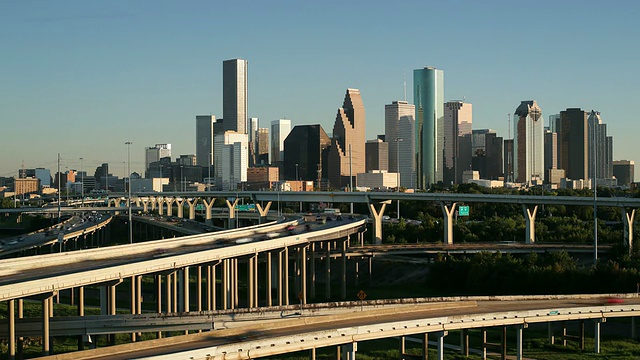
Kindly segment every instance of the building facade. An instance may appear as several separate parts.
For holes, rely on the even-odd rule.
[[[588,136],[587,113],[581,109],[577,108],[569,108],[560,112],[560,118],[556,124],[556,128],[558,136],[558,167],[565,170],[565,176],[574,180],[583,179],[588,180]]]
[[[416,158],[417,188],[426,189],[432,184],[443,182],[443,169],[444,127],[444,72],[429,66],[422,69],[414,69],[414,96],[416,127]]]
[[[247,134],[238,132],[226,131],[224,134],[215,136],[215,159],[214,164],[215,170],[216,186],[222,190],[234,190],[238,189],[240,183],[246,182],[248,163],[248,138]]]
[[[284,141],[284,173],[283,179],[292,180],[317,181],[326,178],[326,172],[327,150],[331,144],[331,140],[320,125],[299,125],[294,127],[287,137]]]
[[[588,123],[589,131],[588,135],[589,139],[589,146],[588,150],[589,156],[589,171],[588,175],[590,179],[596,178],[599,179],[610,179],[613,175],[613,138],[607,135],[607,125],[603,123],[600,112],[592,110],[588,115]]]
[[[522,101],[515,111],[514,137],[513,152],[513,171],[516,182],[524,183],[528,183],[535,178],[544,180],[544,122],[541,109],[535,100],[529,101]]]
[[[285,119],[279,119],[271,121],[271,164],[273,165],[284,162],[284,142],[291,130],[291,120]]]
[[[365,134],[366,118],[365,111],[360,92],[359,90],[349,88],[346,92],[343,104],[338,110],[333,129],[331,147],[329,151],[328,164],[328,176],[331,188],[342,188],[355,182],[355,176],[359,173],[365,173]]]
[[[443,183],[446,185],[462,182],[462,171],[471,169],[472,163],[471,135],[472,133],[472,104],[459,101],[451,101],[444,104],[443,140],[444,144],[443,151]]]
[[[388,153],[389,151],[389,144],[379,139],[374,140],[370,140],[365,143],[365,169],[367,173],[374,170],[388,171],[389,167],[388,159],[389,159]]]
[[[233,131],[246,134],[248,99],[248,64],[247,60],[239,59],[223,60],[223,131]]]
[[[256,137],[256,165],[265,165],[270,163],[269,152],[270,143],[269,136],[269,128],[259,128]]]
[[[617,180],[619,186],[628,186],[634,182],[634,161],[630,160],[618,160],[613,162],[613,174]]]
[[[214,156],[214,139],[216,127],[216,119],[214,115],[198,115],[196,118],[196,157],[198,166],[209,167],[213,164]]]
[[[156,174],[149,174],[149,166],[152,162],[156,162],[163,158],[167,157],[171,157],[171,144],[155,144],[155,147],[147,147],[145,150],[145,167],[146,177],[149,178],[153,177]]]
[[[393,101],[392,104],[385,105],[385,140],[388,144],[389,152],[388,158],[389,172],[400,172],[401,186],[412,189],[416,187],[416,156],[415,143],[415,106],[405,101]]]
[[[504,172],[503,159],[503,138],[497,136],[495,130],[487,129],[480,129],[478,130],[473,130],[471,135],[472,161],[471,169],[478,171],[481,179],[496,180],[503,176]],[[461,169],[460,173],[464,173],[467,169]]]

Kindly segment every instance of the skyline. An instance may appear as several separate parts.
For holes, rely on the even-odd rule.
[[[510,134],[513,138],[514,112],[522,100],[537,100],[547,126],[549,116],[571,107],[600,111],[614,142],[614,160],[635,160],[634,136],[640,132],[640,124],[634,121],[632,102],[640,96],[635,60],[640,50],[632,45],[640,34],[640,28],[632,22],[640,12],[640,5],[626,1],[614,6],[589,1],[539,2],[535,7],[503,1],[464,3],[405,2],[391,9],[387,2],[369,2],[306,4],[282,1],[244,4],[149,2],[90,3],[73,1],[27,2],[0,4],[0,37],[2,41],[0,104],[2,135],[0,176],[14,176],[24,163],[27,168],[46,167],[56,172],[56,154],[61,152],[62,168],[80,169],[82,156],[84,170],[91,174],[100,163],[107,162],[113,175],[123,175],[127,158],[127,141],[131,141],[131,170],[144,174],[144,149],[158,143],[171,143],[173,156],[195,153],[195,115],[211,114],[222,118],[222,61],[239,57],[248,61],[248,117],[258,117],[262,128],[279,118],[291,119],[292,125],[317,124],[330,131],[345,88],[359,88],[367,115],[366,141],[384,132],[384,106],[404,97],[403,80],[407,86],[407,102],[414,103],[412,71],[430,65],[444,71],[444,101],[463,100],[474,105],[473,129],[490,128],[508,140],[507,113],[512,117]]]

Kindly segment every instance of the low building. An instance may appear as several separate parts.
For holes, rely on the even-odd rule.
[[[18,178],[14,179],[14,191],[15,195],[29,194],[34,193],[39,193],[40,189],[40,179],[33,177],[27,178]]]
[[[357,174],[356,181],[356,186],[361,187],[365,187],[371,189],[394,189],[398,187],[400,174],[396,173],[390,173],[386,171],[378,170],[374,170],[366,173],[361,173]]]

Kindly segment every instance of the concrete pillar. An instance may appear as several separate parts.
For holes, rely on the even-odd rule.
[[[272,306],[273,301],[272,300],[272,254],[269,250],[266,254],[266,269],[265,267],[266,273],[265,281],[266,299],[266,304],[268,307]]]
[[[182,198],[176,198],[175,203],[176,201],[177,209],[177,217],[182,219],[184,216],[184,209],[183,205],[184,203],[184,199]]]
[[[186,201],[189,207],[189,218],[190,220],[194,220],[195,218],[195,214],[197,202],[198,202],[199,198],[195,198],[191,199],[187,199]]]
[[[553,330],[553,324],[552,322],[548,322],[547,325],[549,346],[550,344],[551,346],[555,344],[555,338]]]
[[[358,287],[359,285],[359,257],[354,257],[354,264],[355,270],[354,274],[355,276],[354,283],[355,287]]]
[[[177,311],[178,313],[179,303],[179,296],[178,275],[178,271],[174,271],[172,275],[172,297],[173,295],[172,303],[173,307],[172,312],[176,313]],[[182,298],[181,296],[180,299]]]
[[[215,198],[210,198],[208,199],[203,199],[203,203],[205,206],[205,223],[211,226],[212,222],[212,212],[211,210],[213,205],[215,201]]]
[[[303,304],[307,304],[307,265],[306,267],[307,261],[307,251],[308,245],[301,247],[301,259],[300,280],[301,278],[300,285],[300,291],[301,295],[300,300]]]
[[[266,218],[268,214],[268,212],[272,204],[272,203],[270,200],[267,204],[264,208],[264,210],[260,204],[254,201],[255,204],[259,214],[259,223],[262,223]]]
[[[599,355],[600,351],[601,331],[601,323],[605,322],[607,320],[604,318],[600,319],[595,320],[594,342],[594,352]]]
[[[453,245],[453,221],[456,207],[457,203],[454,202],[449,210],[449,207],[443,203],[440,204],[442,211],[444,219],[444,234],[443,243],[447,245]]]
[[[580,339],[579,344],[580,342],[580,350],[583,351],[584,351],[585,339],[585,322],[586,321],[582,320],[580,322],[580,336],[579,334]]]
[[[330,245],[328,242],[327,245],[325,249],[325,270],[326,274],[325,287],[325,296],[327,300],[331,298],[331,262],[330,249]]]
[[[468,331],[465,329],[461,329],[460,332],[460,354],[467,357],[469,356],[469,338]]]
[[[148,213],[149,198],[142,198],[143,211],[144,213]]]
[[[254,301],[255,298],[254,293],[254,267],[253,269],[254,264],[253,257],[256,255],[252,255],[248,258],[247,265],[247,300],[248,308],[252,308],[255,306]]]
[[[283,258],[284,250],[280,251],[278,251],[277,278],[278,281],[277,286],[278,302],[278,306],[283,306],[284,303],[283,298],[283,292],[284,294],[283,285]]]
[[[309,350],[309,359],[312,360],[316,360],[316,350],[317,349],[313,348]]]
[[[525,240],[525,244],[531,244],[535,243],[535,219],[537,212],[538,206],[536,205],[533,206],[533,211],[530,211],[528,206],[526,204],[522,204],[522,207],[525,218],[526,225]]]
[[[481,328],[482,344],[482,351],[481,349],[482,354],[481,355],[483,360],[486,360],[487,358],[487,346],[486,348],[487,342],[487,332],[485,328]]]
[[[372,220],[373,220],[373,239],[375,244],[378,245],[382,243],[382,217],[384,213],[386,206],[391,203],[391,200],[388,200],[380,202],[381,205],[379,211],[376,211],[374,204],[369,203],[369,208]]]
[[[172,283],[173,273],[167,273],[166,276],[165,280],[166,286],[166,312],[169,313],[173,312],[172,299],[173,299],[172,292],[172,287],[173,289]]]
[[[137,313],[136,304],[137,306],[136,293],[136,276],[131,276],[133,277],[130,277],[130,311],[133,316]],[[134,342],[137,340],[136,333],[131,333],[131,341]]]
[[[523,358],[523,348],[522,344],[523,340],[523,329],[526,327],[523,325],[520,325],[516,326],[516,359],[518,360],[522,360]]]
[[[187,266],[182,269],[183,278],[182,276],[182,290],[183,294],[182,301],[181,311],[185,312],[189,312],[190,310],[190,290],[189,286],[190,284],[189,267]]]
[[[347,260],[346,254],[347,244],[347,240],[343,240],[341,246],[341,299],[344,300],[346,299],[346,286],[347,280],[346,282]]]
[[[232,203],[227,199],[225,201],[229,211],[229,223],[228,228],[231,229],[236,228],[236,220],[237,222],[236,216],[236,212],[235,208],[237,204],[239,199],[237,197]]]
[[[216,310],[217,308],[217,286],[216,277],[217,279],[216,271],[217,265],[221,263],[219,262],[218,261],[215,265],[211,266],[211,277],[212,281],[211,294],[211,310]]]
[[[165,197],[165,202],[167,206],[167,216],[172,216],[172,210],[173,202],[174,204],[176,198],[172,197]]]
[[[404,360],[405,350],[405,338],[404,336],[400,336],[399,339],[399,360]]]
[[[238,264],[239,260],[238,258],[234,258],[233,260],[232,258],[233,270],[232,274],[233,278],[232,285],[234,290],[233,293],[233,299],[234,299],[233,303],[234,307],[232,308],[239,308],[239,287]]]
[[[562,346],[565,347],[567,346],[567,331],[566,322],[563,321],[561,324],[562,326]]]
[[[230,259],[223,259],[222,262],[222,309],[225,310],[229,308],[230,300],[229,275],[230,277],[229,270],[229,265]]]
[[[423,335],[422,342],[422,360],[428,360],[428,336],[429,334],[428,333],[424,333]]]
[[[18,336],[17,343],[17,347],[16,358],[22,360],[24,357],[24,339],[22,336]],[[23,299],[18,299],[18,319],[23,319],[24,311],[23,313],[24,308]]]
[[[436,333],[437,339],[437,359],[440,360],[444,360],[444,337],[448,335],[448,331],[440,331]]]
[[[315,299],[316,294],[315,289],[316,283],[315,262],[315,243],[311,243],[310,256],[310,264],[309,262],[310,268],[311,283],[310,286],[310,297],[311,299]]]
[[[636,209],[632,209],[622,208],[623,215],[624,235],[625,247],[626,245],[630,256],[633,248],[633,225],[635,213]]]
[[[8,310],[7,314],[8,322],[8,360],[14,360],[16,355],[15,332],[15,301],[16,300],[12,299],[8,301]]]
[[[341,355],[341,359],[346,360],[355,360],[356,353],[357,349],[357,342],[352,342],[354,343],[348,343],[341,346],[342,351]]]
[[[289,305],[289,256],[288,247],[284,247],[284,271],[284,283],[283,287],[284,291],[284,297],[285,305]]]
[[[158,215],[162,216],[163,215],[164,199],[163,197],[159,196],[160,197],[156,197],[156,199],[158,206]]]
[[[43,317],[43,328],[42,355],[47,357],[50,353],[50,308],[48,308],[52,305],[50,301],[51,297],[47,296],[42,299],[43,309],[42,313]]]
[[[196,289],[197,303],[196,301],[197,311],[199,312],[203,311],[202,300],[203,299],[202,292],[202,266],[198,265],[196,268],[197,273],[196,276],[196,284],[197,284]]]
[[[114,198],[113,201],[114,203],[114,207],[118,208],[120,207],[121,199],[122,198]]]
[[[506,359],[507,353],[507,327],[505,326],[502,327],[501,346],[501,359]]]

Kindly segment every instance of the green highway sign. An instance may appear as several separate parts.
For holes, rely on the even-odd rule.
[[[469,216],[469,206],[459,206],[458,215],[461,216]]]

